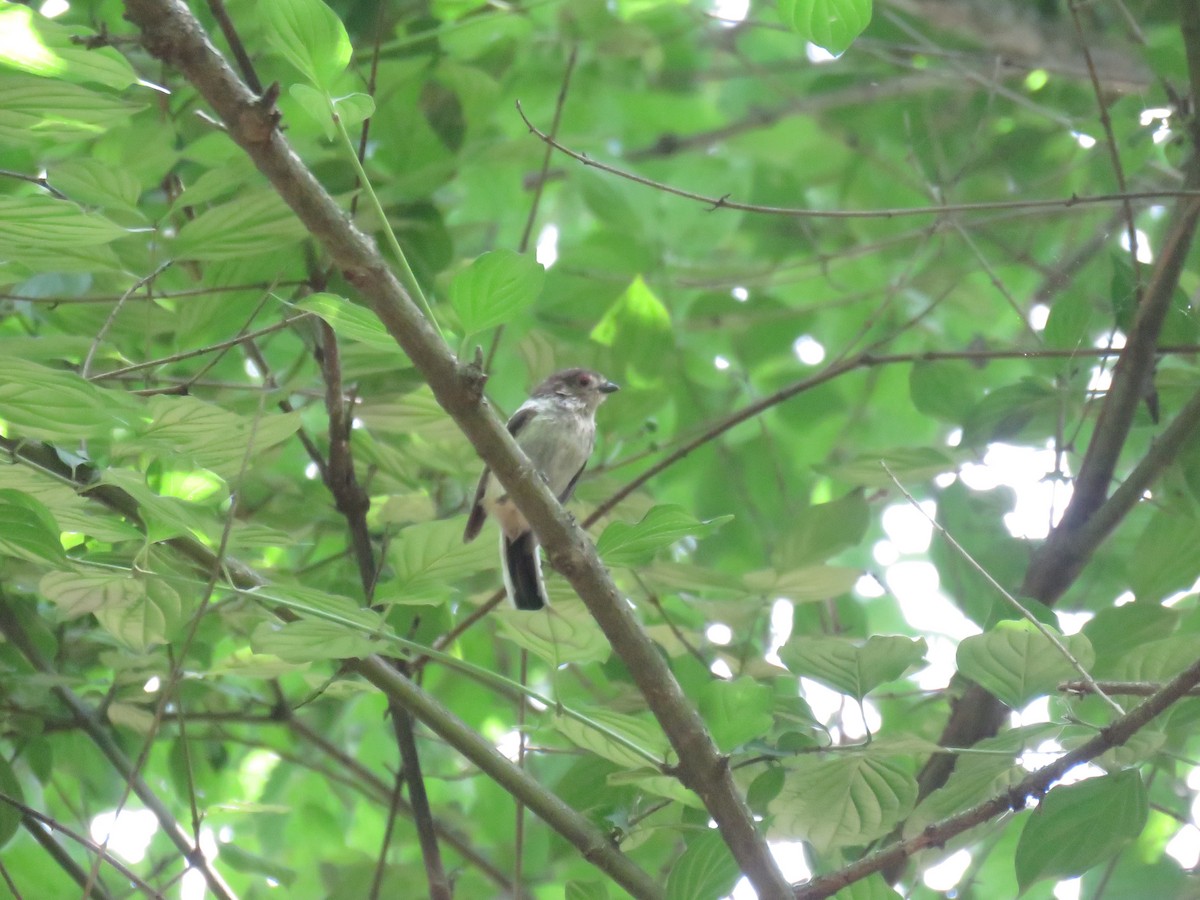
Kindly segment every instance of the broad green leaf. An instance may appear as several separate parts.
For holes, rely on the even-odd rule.
[[[0,70],[0,140],[17,147],[67,140],[77,140],[100,137],[106,130],[124,123],[143,107],[114,96],[67,82]],[[73,204],[47,197],[6,198],[6,202],[21,208],[28,202],[37,199],[71,208]],[[96,244],[94,232],[100,229],[94,224],[87,233]],[[36,243],[27,237],[26,243]]]
[[[1163,683],[1176,676],[1197,659],[1197,640],[1194,634],[1181,634],[1158,640],[1154,640],[1132,647],[1122,654],[1113,668],[1113,677],[1123,680],[1156,682]]]
[[[50,440],[77,439],[107,435],[114,428],[127,423],[131,418],[133,405],[124,393],[100,389],[71,372],[49,368],[21,359],[0,357],[0,416],[18,436]]]
[[[71,159],[54,166],[50,171],[49,178],[53,185],[77,202],[116,210],[141,216],[138,203],[142,190],[140,183],[132,172],[114,167],[107,163],[93,159]]]
[[[1063,399],[1047,380],[1027,376],[1017,383],[996,388],[980,400],[964,419],[961,447],[981,447],[994,441],[1011,441],[1024,435],[1027,428],[1039,429],[1056,420],[1062,413]]]
[[[775,834],[810,841],[821,854],[841,847],[860,846],[886,835],[911,809],[917,798],[917,785],[908,766],[902,760],[860,757],[826,758],[803,757],[787,763],[785,784],[769,808]]]
[[[152,420],[141,427],[134,443],[140,448],[154,450],[166,458],[181,458],[213,471],[226,478],[235,477],[248,461],[292,436],[300,425],[300,413],[271,413],[263,415],[238,415],[216,405],[191,397],[162,397],[152,398],[148,405]]]
[[[707,829],[687,839],[685,852],[675,861],[667,878],[666,893],[667,900],[704,900],[728,896],[741,873],[740,869],[718,831],[714,829]]]
[[[389,585],[389,593],[449,601],[451,594],[448,585],[465,574],[482,570],[496,564],[497,558],[495,546],[490,541],[480,540],[468,544],[463,542],[461,519],[448,519],[412,525],[400,531],[391,539],[389,556],[394,572],[394,582]]]
[[[1127,844],[1139,835],[1146,823],[1149,811],[1147,791],[1138,770],[1125,770],[1114,774],[1091,778],[1076,784],[1055,786],[1040,802],[1023,829],[1014,860],[1018,879],[1023,890],[1042,878],[1070,878],[1112,858]]]
[[[9,246],[31,245],[43,250],[105,244],[126,235],[126,230],[96,213],[87,213],[72,203],[41,195],[24,197],[0,197],[0,241]]]
[[[1132,650],[1136,655],[1143,646],[1171,635],[1179,625],[1181,618],[1179,611],[1153,603],[1130,603],[1120,606],[1101,610],[1081,629],[1092,645],[1096,660],[1093,676],[1106,678],[1115,676],[1118,665],[1123,663],[1126,652]]]
[[[350,61],[352,49],[346,30],[334,12],[319,0],[260,0],[257,6],[266,27],[266,36],[269,43],[294,65],[315,87],[328,90]]]
[[[305,227],[276,192],[268,187],[249,191],[222,204],[208,209],[182,227],[172,246],[173,256],[182,259],[210,262],[230,260],[261,254],[282,252],[307,236]]]
[[[914,406],[923,413],[956,424],[962,422],[976,401],[979,379],[975,377],[968,363],[961,361],[937,360],[916,362],[911,369],[909,379],[909,390]]]
[[[28,494],[12,489],[0,489],[0,553],[42,563],[60,563],[65,557],[58,525],[49,509],[41,502]]]
[[[307,619],[320,620],[368,635],[376,633],[381,627],[382,623],[379,613],[358,603],[351,598],[316,589],[293,585],[270,584],[245,592],[247,596],[257,599],[269,607],[273,604],[278,604]]]
[[[145,580],[134,576],[132,572],[111,572],[107,571],[87,572],[64,571],[46,573],[39,583],[39,592],[61,609],[65,618],[71,619],[105,608],[126,608],[146,597]]]
[[[206,511],[196,505],[171,497],[161,496],[148,487],[142,474],[131,470],[114,468],[104,470],[101,475],[101,482],[116,486],[131,496],[138,503],[138,515],[147,528],[147,538],[151,541],[161,541],[191,533],[205,534],[214,529],[214,521]]]
[[[348,129],[356,128],[365,120],[374,115],[376,107],[374,99],[367,93],[355,92],[343,96],[332,98],[335,111],[344,126]]]
[[[36,14],[29,7],[13,3],[0,10],[0,65],[49,79],[60,79],[73,82],[94,82],[120,91],[137,81],[137,74],[126,58],[113,47],[86,47],[72,42],[73,36],[90,36],[94,32],[75,26],[64,26]]]
[[[614,788],[631,786],[690,808],[701,811],[706,810],[703,801],[693,792],[688,789],[674,776],[664,774],[657,769],[644,768],[636,770],[615,772],[608,775],[607,784]]]
[[[453,419],[438,403],[430,388],[423,385],[414,390],[399,394],[393,394],[390,401],[364,403],[357,413],[357,417],[362,420],[372,432],[397,435],[418,434],[432,442],[458,438],[461,433]]]
[[[779,651],[781,660],[795,674],[811,678],[861,701],[868,693],[880,685],[899,678],[912,668],[922,663],[928,646],[923,638],[912,639],[900,636],[871,636],[862,646],[844,638],[830,636],[810,637],[796,634]]]
[[[0,848],[4,847],[14,836],[19,829],[22,818],[22,812],[10,804],[0,800]],[[23,790],[5,755],[0,755],[0,793],[13,800],[20,803],[25,803]]]
[[[182,614],[182,605],[179,595],[162,580],[149,580],[142,596],[133,598],[128,603],[103,605],[94,611],[97,621],[111,634],[136,651],[145,652],[162,643],[166,643],[172,632],[180,622]]]
[[[337,129],[332,117],[331,102],[328,94],[305,83],[296,83],[289,86],[288,93],[321,128],[326,140],[333,141],[337,136]]]
[[[1049,347],[1072,350],[1090,344],[1090,327],[1094,316],[1093,299],[1086,292],[1068,291],[1057,298],[1051,307],[1044,331],[1044,338]]]
[[[869,510],[863,491],[855,490],[832,502],[811,506],[797,511],[779,554],[780,562],[788,566],[800,566],[823,562],[843,550],[859,544],[869,524]]]
[[[648,378],[661,372],[660,362],[670,351],[674,341],[670,312],[640,275],[609,308],[591,331],[592,340],[609,348],[620,368],[630,367]]]
[[[872,0],[778,0],[779,13],[783,21],[806,40],[834,54],[842,54],[870,22],[872,13]]]
[[[533,257],[502,249],[491,251],[480,256],[455,276],[450,287],[450,299],[461,320],[465,333],[471,335],[514,320],[537,300],[545,279],[545,270]]]
[[[857,486],[891,488],[895,485],[883,464],[910,490],[918,483],[955,469],[956,464],[949,455],[933,447],[912,448],[897,448],[859,456],[847,462],[826,466],[817,466],[818,470],[832,478]]]
[[[637,566],[650,561],[658,550],[665,548],[686,537],[701,537],[715,530],[734,516],[722,516],[706,521],[696,520],[681,507],[672,504],[653,507],[636,526],[614,521],[607,527],[597,543],[597,551],[607,565],[614,566]]]
[[[669,764],[673,758],[667,739],[657,724],[649,717],[634,717],[601,707],[576,708],[589,722],[582,722],[575,718],[563,715],[554,716],[554,728],[577,746],[626,768],[640,769],[646,766],[647,758],[631,749],[627,743],[638,747],[653,758]]]
[[[581,665],[591,662],[602,662],[608,659],[612,651],[607,639],[582,602],[574,598],[566,601],[555,600],[548,615],[533,615],[527,612],[509,609],[499,610],[492,614],[497,619],[502,633],[515,643],[529,650],[556,667],[569,663]]]
[[[849,591],[861,576],[861,570],[838,566],[816,565],[785,572],[778,572],[774,570],[761,570],[747,573],[743,580],[747,590],[755,594],[772,598],[781,597],[797,602],[811,602],[831,599]]]
[[[700,698],[700,711],[718,748],[723,752],[729,752],[756,738],[762,738],[773,724],[773,693],[769,685],[742,676],[731,681],[715,680],[704,686]]]
[[[354,304],[342,296],[326,293],[316,293],[292,305],[297,309],[313,312],[330,325],[341,340],[358,341],[378,349],[394,351],[397,355],[396,368],[411,366],[394,339],[388,332],[375,314],[368,309]]]
[[[1188,515],[1182,515],[1170,509],[1162,508],[1155,511],[1136,543],[1133,553],[1139,564],[1130,567],[1128,575],[1130,587],[1140,603],[1156,603],[1172,593],[1189,588],[1200,575],[1200,521]]]
[[[955,768],[944,785],[926,797],[904,822],[904,837],[908,838],[918,834],[928,825],[951,816],[983,800],[1005,792],[1024,778],[1029,772],[1017,761],[1020,755],[1058,737],[1062,727],[1053,723],[1040,723],[1032,726],[1023,726],[979,742],[973,748],[974,752],[958,754]]]
[[[109,543],[139,539],[142,535],[136,528],[96,504],[86,501],[71,488],[46,476],[40,477],[22,465],[5,465],[0,460],[0,489],[11,488],[38,500],[48,509],[57,525],[57,530],[65,533],[84,534]]]
[[[960,643],[957,653],[957,663],[960,673],[978,683],[1012,708],[1019,709],[1035,697],[1051,693],[1061,681],[1078,678],[1078,672],[1058,650],[1029,621],[1001,621],[985,634],[968,637]],[[1055,635],[1081,665],[1088,669],[1094,661],[1094,655],[1088,639],[1080,634],[1065,636]]]
[[[301,620],[287,623],[266,621],[260,624],[251,635],[251,645],[256,653],[274,655],[286,661],[303,662],[330,659],[362,658],[381,651],[383,645],[355,629],[329,621]]]

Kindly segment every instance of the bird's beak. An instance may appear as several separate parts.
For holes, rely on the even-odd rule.
[[[601,393],[608,394],[616,392],[620,390],[619,385],[610,381],[604,381],[598,388]]]

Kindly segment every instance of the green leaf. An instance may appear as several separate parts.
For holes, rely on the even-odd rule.
[[[165,458],[181,458],[228,478],[237,475],[246,461],[291,437],[300,426],[300,413],[291,413],[241,416],[213,404],[191,397],[153,397],[148,405],[152,420],[140,429],[136,441],[138,447],[155,451]]]
[[[429,387],[423,385],[414,390],[401,394],[388,402],[375,401],[363,404],[357,415],[373,434],[377,432],[388,434],[403,435],[418,434],[431,441],[459,439],[461,434],[455,422],[437,401]]]
[[[88,47],[72,42],[73,37],[94,35],[90,29],[60,25],[20,4],[8,4],[0,12],[0,65],[48,79],[52,78],[75,82],[92,82],[121,90],[137,82],[137,74],[126,58],[113,47]]]
[[[35,562],[60,563],[65,557],[58,525],[49,509],[37,499],[23,492],[11,489],[0,489],[0,552]]]
[[[702,690],[699,704],[701,713],[718,748],[723,752],[730,752],[754,739],[763,737],[773,723],[773,693],[770,686],[745,676],[731,681],[717,680],[709,682]]]
[[[0,357],[0,416],[19,436],[46,440],[79,439],[107,435],[112,428],[129,423],[134,406],[124,393],[103,390],[67,371],[47,368],[22,359]]]
[[[271,584],[245,592],[246,596],[260,600],[268,606],[278,604],[305,618],[323,621],[365,634],[375,634],[383,627],[380,614],[348,597],[321,590],[294,585]]]
[[[286,661],[303,662],[328,659],[362,658],[381,651],[382,644],[355,630],[330,621],[301,620],[287,623],[263,622],[254,631],[251,637],[251,645],[256,653],[274,655]]]
[[[860,646],[845,638],[829,636],[811,637],[796,634],[779,651],[780,658],[793,674],[812,678],[836,690],[854,697],[860,701],[871,691],[880,685],[900,678],[909,670],[923,662],[927,646],[923,638],[913,639],[900,636],[873,636]]]
[[[960,673],[978,683],[1012,708],[1019,709],[1036,697],[1051,693],[1061,681],[1078,678],[1078,672],[1058,650],[1029,621],[1001,621],[985,634],[968,637],[960,643],[957,653],[957,663]],[[1084,635],[1058,636],[1062,643],[1081,665],[1088,669],[1094,661],[1094,655],[1090,644]]]
[[[779,13],[784,22],[806,40],[834,54],[842,54],[870,22],[872,13],[872,0],[778,0]]]
[[[44,196],[23,197],[0,197],[0,242],[9,246],[33,246],[39,249],[69,248],[106,244],[127,234],[125,229],[98,214],[85,212],[71,203]]]
[[[869,524],[869,511],[863,490],[855,490],[832,502],[811,506],[797,511],[778,556],[787,566],[799,566],[823,562],[843,550],[859,544]]]
[[[649,717],[635,717],[599,707],[590,706],[576,709],[587,721],[582,722],[573,717],[558,715],[553,719],[555,729],[575,745],[626,768],[641,769],[647,764],[647,757],[636,752],[626,744],[632,744],[659,761],[668,762],[673,758],[666,738],[658,724]]]
[[[1174,592],[1188,589],[1200,575],[1200,521],[1188,515],[1182,515],[1169,508],[1158,508],[1154,513],[1136,542],[1133,555],[1139,564],[1130,567],[1128,575],[1130,587],[1140,603],[1156,603]]]
[[[448,519],[412,525],[402,530],[392,539],[389,550],[389,558],[394,569],[394,581],[388,592],[417,597],[449,600],[448,582],[467,573],[480,571],[496,564],[497,559],[495,546],[486,541],[463,543],[461,519]]]
[[[666,890],[667,900],[713,900],[729,894],[741,873],[740,869],[718,831],[714,829],[706,829],[700,833],[687,839],[685,852],[676,860],[667,879]]]
[[[591,331],[591,339],[611,350],[620,370],[631,368],[648,377],[661,371],[658,363],[670,352],[674,339],[669,310],[639,275],[609,308]]]
[[[604,531],[597,544],[597,552],[609,566],[637,566],[650,561],[658,550],[668,547],[685,537],[701,537],[710,533],[734,517],[729,515],[703,521],[696,520],[681,507],[674,505],[662,505],[652,508],[636,526],[614,521]]]
[[[1082,346],[1090,346],[1091,325],[1094,314],[1092,299],[1086,292],[1076,291],[1068,291],[1059,296],[1051,307],[1044,331],[1044,337],[1048,347],[1073,350]]]
[[[961,361],[938,361],[919,361],[911,367],[909,379],[909,392],[915,407],[923,413],[951,423],[961,423],[977,400],[977,379],[968,363]]]
[[[1094,866],[1114,858],[1122,848],[1139,835],[1146,823],[1149,811],[1147,791],[1137,770],[1126,770],[1115,774],[1092,778],[1073,785],[1059,785],[1051,789],[1030,817],[1021,834],[1014,861],[1018,879],[1023,891],[1036,881],[1046,878],[1062,879],[1080,875]]]
[[[858,456],[845,463],[817,466],[817,470],[833,478],[856,486],[889,488],[895,485],[883,464],[908,488],[912,488],[914,483],[928,480],[937,475],[952,471],[956,468],[956,463],[946,453],[931,447],[897,448]]]
[[[851,589],[862,575],[861,570],[840,566],[818,565],[783,572],[767,569],[747,573],[743,579],[746,589],[755,594],[771,598],[782,597],[797,602],[810,602],[828,600],[844,594]]]
[[[776,833],[811,842],[820,854],[842,847],[859,846],[885,836],[911,809],[917,798],[917,785],[906,764],[898,759],[858,757],[820,759],[805,757],[787,762],[785,784],[769,807]]]
[[[509,609],[498,610],[492,614],[499,624],[501,633],[518,645],[534,653],[555,667],[570,663],[580,665],[608,660],[612,651],[607,639],[583,603],[577,599],[555,600],[552,611],[547,615],[532,615],[527,612]]]
[[[144,475],[129,469],[105,469],[101,474],[101,482],[118,487],[133,498],[138,503],[138,515],[146,526],[148,539],[152,541],[163,541],[175,537],[194,533],[202,535],[213,529],[213,521],[206,511],[194,504],[186,502],[174,497],[161,496],[147,486]]]
[[[102,605],[93,612],[97,621],[112,635],[137,652],[145,652],[160,644],[166,643],[171,632],[180,622],[182,615],[182,604],[179,596],[171,587],[161,580],[148,580],[141,596],[127,595],[127,602]]]
[[[66,82],[10,72],[0,72],[0,141],[18,147],[62,140],[75,140],[100,137],[106,130],[124,124],[143,107],[104,93]],[[27,203],[40,201],[72,208],[72,204],[48,197],[29,196],[24,198],[5,198],[20,209]]]
[[[533,304],[540,294],[545,280],[545,270],[533,257],[508,250],[494,250],[481,255],[454,277],[450,287],[450,301],[458,313],[466,335],[474,334],[513,320]]]
[[[256,6],[263,19],[268,42],[295,66],[313,86],[328,91],[350,61],[352,48],[346,29],[333,11],[319,0],[261,0]]]
[[[246,192],[232,200],[208,209],[184,225],[172,246],[176,258],[210,262],[235,259],[267,253],[278,253],[308,236],[305,227],[276,192],[268,187]]]
[[[46,573],[39,582],[39,592],[54,603],[62,611],[65,618],[71,619],[94,612],[103,608],[123,608],[131,605],[146,597],[145,580],[133,577],[127,572],[79,572],[67,571]]]
[[[133,214],[142,217],[138,204],[142,189],[140,183],[131,172],[94,159],[71,159],[56,165],[50,170],[49,179],[54,186],[78,202]]]
[[[344,297],[327,293],[317,293],[291,305],[296,309],[313,312],[331,326],[340,339],[360,342],[378,349],[393,351],[397,354],[397,368],[408,368],[411,364],[403,355],[395,339],[391,336],[375,314],[370,310],[352,303]]]

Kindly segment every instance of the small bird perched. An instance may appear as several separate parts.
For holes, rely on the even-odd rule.
[[[595,437],[595,412],[608,395],[620,388],[599,373],[581,368],[571,368],[554,373],[541,383],[507,422],[509,432],[560,501],[565,503],[569,499],[593,449]],[[548,604],[535,535],[525,518],[486,467],[481,476],[464,534],[464,542],[470,542],[478,535],[488,514],[493,514],[500,525],[500,554],[505,586],[509,600],[520,610],[540,610]]]

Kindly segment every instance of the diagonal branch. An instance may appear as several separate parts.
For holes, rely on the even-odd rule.
[[[356,229],[277,129],[278,114],[269,103],[251,93],[212,46],[198,21],[182,3],[165,0],[126,0],[127,17],[142,31],[144,47],[155,57],[179,68],[225,123],[229,136],[242,147],[350,281],[359,290],[429,384],[433,392],[528,519],[552,563],[569,580],[622,659],[679,756],[680,780],[701,798],[743,872],[764,900],[786,897],[791,893],[731,776],[726,758],[721,756],[696,710],[691,706],[667,664],[613,584],[584,531],[566,513],[483,398],[481,372],[469,366],[460,366],[431,321],[422,315],[370,240]],[[391,685],[389,696],[401,697],[408,707],[412,685],[392,670],[386,673],[371,672]]]

